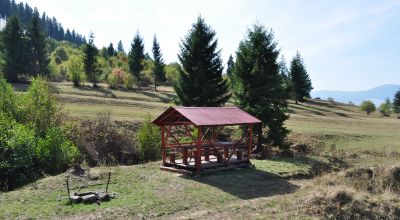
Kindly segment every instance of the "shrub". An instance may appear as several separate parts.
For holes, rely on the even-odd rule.
[[[124,84],[127,89],[129,89],[133,88],[134,81],[134,77],[133,79],[132,75],[128,74],[127,75],[124,80]]]
[[[35,139],[33,130],[23,125],[17,123],[13,120],[1,113],[0,114],[0,190],[11,189],[23,183],[32,177],[33,173]]]
[[[43,77],[38,77],[34,79],[25,96],[22,97],[19,101],[20,110],[18,114],[17,120],[25,124],[30,124],[36,131],[38,135],[43,136],[46,132],[48,128],[59,125],[61,121],[61,117],[63,113],[61,108],[56,105],[56,97],[54,94],[54,92],[48,83]]]
[[[59,128],[55,127],[50,127],[44,138],[39,138],[36,149],[36,155],[37,155],[40,167],[48,173],[52,173],[53,174],[64,170],[76,160],[79,155],[77,147],[69,140],[68,140],[63,131]]]
[[[112,88],[113,89],[118,87],[119,86],[123,86],[125,83],[125,78],[127,77],[127,73],[122,70],[123,69],[118,68],[114,68],[111,73],[111,74],[108,75],[108,81],[110,88]]]
[[[160,133],[159,128],[151,123],[151,120],[149,115],[148,115],[139,130],[137,134],[137,138],[139,147],[139,151],[142,161],[151,161],[159,159],[161,152],[161,137]]]
[[[60,46],[56,48],[54,52],[54,55],[56,63],[59,64],[63,61],[67,61],[68,60],[68,56],[66,51],[64,47]]]
[[[361,111],[365,111],[368,115],[376,110],[375,104],[371,101],[367,100],[368,101],[363,101],[360,106]]]
[[[84,154],[85,158],[89,163],[91,165],[103,164],[107,165],[126,164],[135,164],[139,162],[138,151],[135,144],[133,132],[123,128],[118,127],[110,120],[110,113],[102,113],[98,115],[96,122],[90,121],[83,122],[73,130],[78,130],[81,132],[79,133],[72,134],[74,140],[75,139],[81,152]]]
[[[15,101],[16,101],[15,95],[14,95],[12,86],[6,82],[6,81],[0,74],[0,112],[2,112],[9,116],[9,117],[13,117],[15,115],[16,105]]]
[[[384,103],[382,103],[379,107],[379,111],[383,116],[390,117],[390,116],[392,112],[391,107],[392,109],[392,105],[389,98],[387,98]]]
[[[76,56],[72,56],[68,63],[68,77],[73,83],[75,87],[80,86],[81,82],[85,81],[84,80],[84,73],[83,64],[82,60],[78,57]]]

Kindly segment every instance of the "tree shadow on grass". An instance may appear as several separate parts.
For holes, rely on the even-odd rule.
[[[106,97],[114,98],[118,98],[117,97],[112,90],[101,87],[93,88],[95,87],[84,86],[80,86],[78,87],[74,87],[82,91],[95,91],[103,93]]]
[[[283,195],[292,193],[299,189],[299,186],[291,183],[285,179],[280,177],[277,175],[253,168],[239,168],[229,171],[222,171],[194,177],[193,176],[183,175],[181,177],[209,185],[217,188],[225,192],[245,200],[263,197],[268,197],[278,195]]]

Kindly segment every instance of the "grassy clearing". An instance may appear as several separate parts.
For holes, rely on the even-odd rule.
[[[0,194],[0,218],[77,218],[81,219],[94,218],[142,218],[199,219],[220,218],[241,219],[245,218],[256,219],[264,218],[293,219],[325,218],[322,214],[326,207],[338,207],[338,213],[351,213],[354,204],[359,204],[366,209],[375,202],[400,206],[400,202],[394,199],[398,195],[391,192],[385,192],[381,195],[373,194],[354,188],[354,183],[345,178],[346,171],[336,172],[311,179],[292,179],[291,177],[308,176],[316,162],[325,162],[326,158],[310,158],[305,159],[273,159],[262,161],[253,161],[256,169],[242,169],[196,177],[184,176],[158,170],[158,162],[135,166],[99,167],[91,169],[91,173],[99,179],[88,182],[90,186],[85,190],[104,188],[105,178],[108,171],[113,172],[110,190],[119,193],[115,200],[98,205],[76,205],[72,207],[66,204],[65,195],[65,174],[45,178],[14,191]],[[320,146],[325,153],[339,155],[354,169],[361,167],[390,167],[398,163],[400,157],[398,152],[400,148],[400,119],[381,117],[378,113],[368,116],[352,106],[320,101],[312,101],[298,105],[289,103],[290,118],[285,124],[292,132],[290,136],[295,143],[305,143],[314,146]],[[111,111],[114,120],[127,121],[141,121],[146,114],[156,116],[168,107],[173,95],[170,88],[164,88],[158,93],[151,91],[114,91],[106,89],[77,88],[61,83],[55,85],[60,93],[60,98],[72,116],[80,119],[93,118],[100,112]],[[354,202],[342,207],[335,203],[335,196],[342,191],[350,192]],[[79,187],[79,182],[73,182],[73,187]],[[57,201],[59,195],[63,196],[63,200]]]
[[[190,216],[192,212],[200,210],[210,210],[210,213],[233,206],[241,206],[247,203],[248,208],[252,208],[251,201],[255,199],[267,198],[294,193],[300,186],[295,182],[280,177],[294,175],[300,172],[306,172],[309,164],[305,164],[300,161],[287,162],[271,161],[255,161],[256,169],[251,168],[234,170],[229,172],[221,172],[203,176],[194,177],[162,171],[158,168],[159,162],[133,166],[107,167],[99,167],[91,169],[91,175],[95,180],[89,182],[89,187],[83,191],[104,189],[108,170],[112,172],[112,179],[109,189],[119,194],[115,200],[103,203],[99,206],[95,205],[80,205],[69,206],[66,201],[65,174],[44,178],[15,191],[0,194],[0,218],[32,217],[39,218],[57,217],[62,216],[71,218],[75,215],[86,216],[102,216],[124,218],[130,217],[141,218],[171,217],[178,213]],[[76,191],[82,181],[75,178],[71,185]],[[60,201],[56,201],[60,195],[64,198]],[[240,218],[240,212],[236,217]]]

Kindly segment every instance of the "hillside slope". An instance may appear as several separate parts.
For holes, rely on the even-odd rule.
[[[328,90],[314,91],[311,92],[312,97],[319,97],[323,99],[328,99],[329,97],[333,98],[337,101],[344,103],[347,103],[351,101],[356,104],[360,104],[364,100],[370,100],[374,102],[374,103],[378,105],[384,102],[384,100],[388,97],[391,99],[393,99],[395,92],[400,89],[400,85],[391,84],[388,84],[362,91],[332,91]]]
[[[310,218],[306,205],[314,195],[320,196],[322,189],[338,190],[344,187],[331,184],[343,184],[344,173],[334,173],[317,179],[294,179],[290,177],[307,176],[315,165],[322,162],[324,169],[329,158],[317,156],[296,159],[278,158],[259,161],[254,159],[255,168],[241,169],[194,177],[177,174],[159,170],[159,162],[132,166],[98,167],[89,170],[90,175],[86,179],[70,176],[72,192],[83,186],[81,191],[104,190],[108,171],[112,173],[109,190],[118,193],[116,199],[96,205],[68,205],[65,186],[65,177],[70,174],[66,173],[41,179],[11,192],[0,193],[0,219],[31,218],[95,219],[99,218],[114,219],[138,218],[155,219],[207,219],[211,218],[230,219],[253,219],[267,217],[281,219]],[[368,116],[360,112],[356,107],[323,101],[310,100],[306,103],[296,104],[289,102],[290,119],[285,124],[291,131],[289,139],[295,143],[304,143],[333,155],[342,155],[353,166],[391,166],[399,160],[399,154],[392,151],[400,151],[400,120],[395,118],[384,118],[377,114]],[[75,88],[65,84],[55,84],[60,94],[60,98],[73,117],[81,118],[96,117],[97,113],[109,109],[116,120],[140,121],[145,114],[157,115],[168,107],[173,94],[170,88],[162,88],[163,92],[157,93],[150,91],[113,91],[106,89],[93,89],[89,87]],[[17,87],[23,91],[23,86]]]

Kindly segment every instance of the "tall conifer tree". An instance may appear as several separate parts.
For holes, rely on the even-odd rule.
[[[93,83],[93,87],[97,87],[97,84],[99,72],[97,69],[97,60],[98,50],[94,44],[94,37],[93,33],[89,33],[89,42],[85,45],[84,50],[84,55],[83,60],[85,73],[89,81]]]
[[[115,50],[112,43],[110,43],[109,47],[107,49],[107,53],[109,57],[111,57],[115,55]]]
[[[393,110],[396,114],[400,114],[400,88],[396,93],[394,97],[393,104],[392,102]]]
[[[128,61],[130,73],[133,75],[137,82],[137,86],[140,87],[142,82],[142,75],[141,71],[142,71],[144,67],[143,65],[143,61],[145,57],[144,52],[144,43],[142,37],[141,37],[139,32],[137,32],[133,40],[131,47],[131,49],[128,55]]]
[[[275,40],[272,31],[267,30],[264,26],[256,24],[248,32],[247,36],[240,44],[237,53],[234,71],[233,70],[234,88],[234,93],[237,105],[249,113],[259,118],[262,122],[256,129],[258,136],[258,141],[257,150],[261,151],[264,149],[262,145],[265,139],[263,136],[262,128],[267,128],[268,130],[266,139],[268,144],[272,144],[278,146],[285,146],[284,141],[288,131],[284,126],[284,122],[288,117],[284,112],[287,107],[286,92],[282,85],[282,79],[279,73],[279,66],[277,60],[279,55],[279,51]]]
[[[174,87],[178,97],[178,103],[187,106],[222,106],[230,97],[227,81],[223,79],[222,74],[223,70],[222,61],[220,54],[220,50],[217,50],[217,41],[215,35],[217,34],[205,22],[203,18],[198,17],[197,22],[194,23],[187,36],[182,41],[180,45],[180,53],[177,55],[182,67],[179,72],[179,77],[177,83]]]
[[[49,68],[48,70],[49,61],[47,52],[46,47],[46,38],[40,26],[40,20],[38,11],[35,9],[31,22],[28,33],[29,42],[30,58],[31,70],[30,68],[31,75],[42,75],[49,76]]]
[[[228,77],[231,77],[233,71],[234,65],[234,61],[232,55],[230,55],[228,59],[227,66],[227,72],[226,70]]]
[[[20,24],[19,19],[15,16],[11,16],[8,20],[5,28],[2,35],[3,40],[5,64],[4,69],[5,74],[5,78],[10,82],[17,82],[18,76],[22,74],[26,74],[28,66],[27,65],[27,41]]]
[[[124,48],[121,39],[118,43],[117,47],[117,51],[120,52],[124,52]]]
[[[154,83],[155,91],[157,91],[157,86],[161,83],[159,82],[164,82],[166,79],[164,68],[165,65],[163,60],[160,48],[160,46],[155,35],[154,35],[152,51],[153,53],[154,65],[153,69],[154,75]]]
[[[291,88],[291,90],[293,94],[293,98],[295,99],[296,104],[300,101],[304,101],[304,98],[310,98],[310,93],[313,88],[311,82],[311,81],[305,67],[304,61],[301,56],[299,52],[297,52],[291,63],[290,73],[292,90]]]

